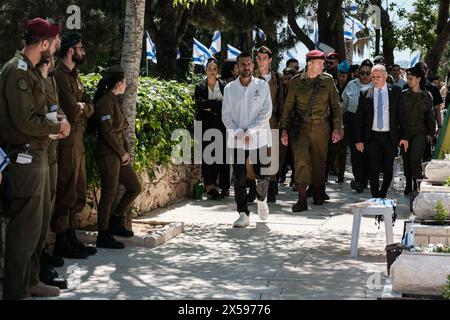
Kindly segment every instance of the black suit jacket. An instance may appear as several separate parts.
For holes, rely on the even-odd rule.
[[[209,100],[209,93],[208,89],[207,80],[204,80],[196,85],[194,95],[196,106],[196,120],[203,122],[203,129],[205,130],[209,128],[221,128],[222,130],[223,124],[221,119],[222,105],[222,101],[216,100]],[[219,79],[219,87],[222,94],[224,93],[225,82]],[[207,109],[212,109],[208,112]]]
[[[372,129],[374,118],[374,87],[370,86],[361,90],[359,100],[357,111],[354,118],[355,138],[355,142],[358,143],[362,142],[366,144],[372,138]],[[389,107],[390,136],[393,144],[398,145],[401,138],[407,140],[403,137],[404,133],[404,109],[403,105],[402,92],[399,87],[388,85]]]

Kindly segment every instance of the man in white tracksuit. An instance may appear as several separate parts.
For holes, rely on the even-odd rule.
[[[233,227],[247,227],[249,223],[249,213],[247,201],[246,182],[247,177],[246,166],[246,160],[250,157],[257,180],[257,198],[258,214],[261,220],[266,220],[270,212],[266,202],[270,173],[278,168],[270,167],[270,152],[268,148],[272,147],[272,153],[277,156],[278,152],[276,146],[271,147],[272,139],[269,121],[272,114],[272,104],[269,85],[266,81],[253,77],[254,65],[250,53],[241,53],[236,60],[241,75],[225,87],[222,111],[222,120],[227,130],[227,146],[233,154],[233,168],[235,176],[235,197],[239,218],[234,222]]]

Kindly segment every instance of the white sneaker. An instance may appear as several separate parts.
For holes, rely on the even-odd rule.
[[[249,226],[250,222],[249,221],[249,217],[245,212],[241,212],[239,218],[233,223],[233,227],[236,227],[241,228]]]
[[[268,219],[269,215],[269,208],[266,201],[257,201],[257,212],[260,219],[264,221]]]

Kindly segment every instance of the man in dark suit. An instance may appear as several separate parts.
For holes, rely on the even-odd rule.
[[[384,66],[378,64],[372,68],[371,76],[372,82],[372,86],[361,90],[357,111],[354,119],[355,129],[356,147],[359,152],[366,152],[369,160],[369,175],[372,197],[379,198],[385,198],[393,177],[393,167],[394,159],[398,152],[397,146],[399,145],[406,151],[408,148],[408,141],[403,137],[404,129],[403,131],[404,112],[400,88],[386,84],[388,75]],[[379,186],[379,172],[383,172],[383,182],[381,188]]]

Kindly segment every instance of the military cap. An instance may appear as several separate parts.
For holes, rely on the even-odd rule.
[[[316,59],[320,59],[325,60],[325,55],[322,51],[318,50],[310,50],[306,55],[306,61],[308,61]]]
[[[75,33],[67,33],[63,34],[61,41],[61,48],[70,48],[82,41],[81,40],[82,38],[80,33],[73,32]]]
[[[57,36],[61,31],[61,25],[57,24],[52,21],[43,19],[39,17],[34,19],[26,21],[26,26],[27,32],[31,35],[39,37],[52,38]]]
[[[328,54],[326,58],[329,59],[339,59],[339,57],[338,53],[334,52],[332,52]]]
[[[383,56],[376,56],[374,59],[374,65],[381,64],[385,64],[385,60]]]
[[[373,63],[369,60],[371,59],[366,59],[362,61],[360,67],[367,66],[371,68],[373,67]]]

